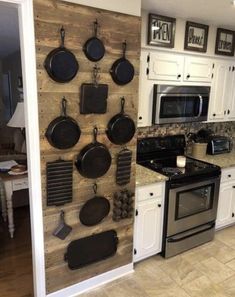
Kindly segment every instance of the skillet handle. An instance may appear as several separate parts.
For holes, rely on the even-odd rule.
[[[98,27],[99,26],[98,23],[97,18],[94,23],[94,37],[97,37],[97,33]]]
[[[93,132],[94,139],[94,143],[98,142],[97,141],[98,129],[97,127],[94,127]]]
[[[93,188],[94,193],[96,196],[97,192],[97,188],[98,188],[96,183],[94,183]]]
[[[64,96],[62,99],[61,106],[62,104],[62,116],[67,117],[67,111],[66,113],[67,105],[67,101]]]
[[[65,28],[64,30],[63,25],[60,30],[61,42],[61,47],[64,47],[65,35]]]
[[[123,57],[124,59],[126,55],[126,51],[127,45],[126,40],[122,43]]]
[[[121,113],[124,113],[125,99],[124,97],[121,97]]]

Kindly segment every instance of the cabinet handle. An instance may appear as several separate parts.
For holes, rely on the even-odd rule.
[[[138,216],[138,210],[136,208],[136,212],[135,215]]]
[[[188,80],[190,78],[190,74],[189,73],[186,77]]]
[[[233,73],[235,71],[235,67],[233,65],[232,69]]]
[[[235,186],[232,187],[235,189]]]
[[[177,77],[177,79],[181,78],[181,74],[178,74]]]
[[[231,174],[230,175],[229,173],[228,178],[231,178]]]
[[[235,215],[234,213],[232,213],[232,217],[234,217]]]
[[[161,206],[161,204],[158,204],[159,209]]]
[[[142,120],[142,116],[139,116],[139,120]]]
[[[228,108],[227,114],[230,114],[230,110]]]
[[[153,193],[150,193],[150,196],[153,196]]]
[[[224,115],[226,115],[226,109],[224,112]]]
[[[214,118],[216,115],[214,112],[213,114]]]

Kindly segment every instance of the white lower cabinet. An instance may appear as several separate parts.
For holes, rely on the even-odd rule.
[[[230,168],[232,169],[228,169],[222,170],[221,186],[220,187],[219,199],[216,224],[216,229],[222,228],[232,224],[235,223],[235,177],[234,172],[235,168]]]
[[[146,185],[148,186],[137,187],[136,192],[136,196],[137,200],[136,205],[136,209],[134,237],[134,262],[136,262],[143,259],[158,253],[161,252],[162,240],[163,221],[164,209],[164,197],[165,183],[155,183],[157,184]]]

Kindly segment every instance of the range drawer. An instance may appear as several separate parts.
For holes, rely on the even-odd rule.
[[[12,181],[12,187],[13,191],[15,191],[23,189],[27,189],[28,187],[28,178],[26,177],[27,178],[17,179]]]
[[[221,180],[221,182],[225,182],[234,181],[235,179],[235,167],[231,167],[231,168],[222,169]]]
[[[138,187],[137,188],[136,192],[138,201],[142,201],[155,198],[163,198],[164,189],[165,185],[165,183],[160,182],[158,183],[149,185]]]

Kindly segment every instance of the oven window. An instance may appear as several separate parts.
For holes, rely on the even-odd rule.
[[[161,96],[160,114],[160,118],[171,118],[190,117],[194,117],[198,115],[199,111],[199,109],[200,101],[198,96],[189,96],[191,97],[185,96]]]
[[[179,192],[177,193],[176,202],[176,220],[203,212],[213,208],[214,190],[214,184],[204,186],[200,187],[191,189],[186,191]]]

